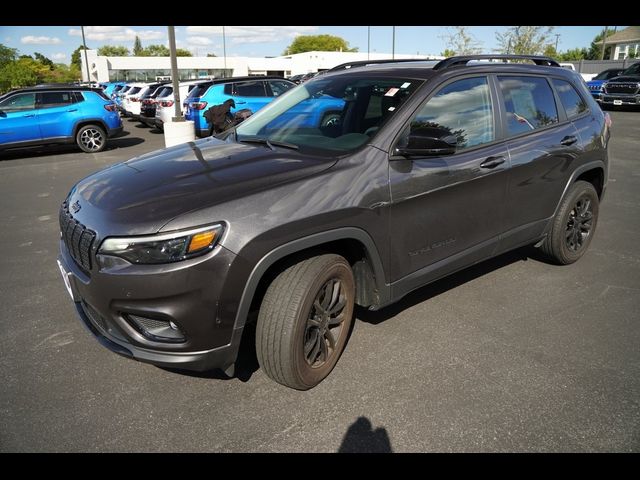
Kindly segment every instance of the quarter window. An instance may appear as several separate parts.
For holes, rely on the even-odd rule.
[[[18,111],[31,110],[35,108],[35,93],[25,93],[12,96],[4,101],[0,102],[0,110],[7,112],[13,112]]]
[[[288,90],[294,85],[290,83],[276,80],[272,80],[268,82],[271,88],[274,98],[284,93]]]
[[[583,99],[569,82],[557,79],[552,79],[555,88],[568,117],[569,118],[575,117],[586,111],[587,111],[587,106]]]
[[[517,135],[558,123],[558,115],[553,93],[546,79],[535,77],[506,77],[500,76],[499,81],[501,90],[504,98],[507,116],[507,127],[509,135]]]
[[[457,137],[456,151],[491,142],[495,139],[494,118],[489,87],[487,77],[475,77],[456,81],[444,87],[426,103],[411,122],[410,127],[411,133],[420,133],[426,136],[441,138],[453,135]]]
[[[234,88],[234,95],[238,96],[247,97],[266,97],[264,82],[262,81],[250,81],[248,82],[235,83]]]

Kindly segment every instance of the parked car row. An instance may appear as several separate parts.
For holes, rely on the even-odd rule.
[[[640,62],[625,69],[609,69],[600,73],[587,83],[588,89],[596,101],[601,105],[615,106],[630,105],[640,105]]]

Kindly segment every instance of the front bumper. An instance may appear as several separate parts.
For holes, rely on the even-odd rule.
[[[640,94],[609,94],[603,93],[600,97],[600,99],[596,99],[599,103],[607,105],[640,105]]]
[[[61,240],[58,260],[65,271],[74,305],[84,325],[102,345],[117,354],[155,365],[189,370],[204,371],[218,368],[227,371],[235,362],[243,329],[234,325],[237,300],[236,295],[223,292],[226,275],[237,257],[220,245],[204,256],[172,264],[156,265],[122,265],[100,268],[95,264],[88,274],[79,267],[69,253],[65,244]],[[168,343],[149,338],[131,322],[130,315],[175,322],[184,334],[186,340],[181,343]]]

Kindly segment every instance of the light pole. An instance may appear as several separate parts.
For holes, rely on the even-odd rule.
[[[554,48],[557,56],[558,52],[558,42],[560,35],[561,34],[555,34],[556,38],[555,46]]]
[[[174,26],[168,26],[168,32],[170,52],[170,59],[172,76],[172,80],[174,100],[174,110],[175,116],[172,120],[175,122],[184,122],[184,118],[181,111],[181,101],[179,91],[179,76],[177,64],[176,46],[175,37],[175,31]]]
[[[603,36],[602,43],[602,47],[601,56],[600,60],[604,60],[605,50],[605,43],[607,35],[608,26],[605,26]]]
[[[392,29],[392,59],[396,58],[395,57],[395,26],[393,26]]]
[[[225,28],[226,27],[222,26],[223,47],[224,69],[223,78],[226,78],[227,65],[226,60],[226,45],[225,32]]]
[[[81,26],[82,35],[84,51],[86,69],[87,73],[87,81],[90,82],[90,76],[88,59],[87,52],[87,48],[85,39],[84,28],[85,27]]]
[[[371,59],[370,58],[370,26],[368,26],[367,29],[368,33],[367,34],[368,38],[367,49],[367,60]]]

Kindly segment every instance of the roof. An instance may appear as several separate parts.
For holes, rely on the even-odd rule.
[[[103,92],[103,89],[98,87],[81,86],[73,84],[43,84],[39,85],[17,89],[6,93],[25,92],[36,92],[45,90],[52,91],[65,91],[69,90],[80,91],[88,91]]]
[[[616,43],[623,43],[635,41],[640,41],[640,26],[630,26],[622,30],[617,32],[610,36],[608,36],[605,43],[607,44]]]

